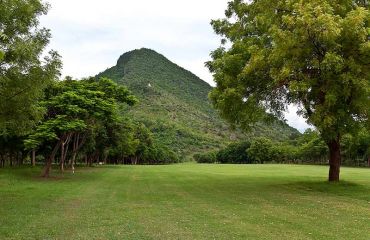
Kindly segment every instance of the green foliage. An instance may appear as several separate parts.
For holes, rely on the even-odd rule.
[[[338,0],[299,0],[281,1],[259,0],[246,1],[234,0],[229,3],[225,19],[212,21],[215,32],[222,36],[222,46],[211,53],[213,60],[206,64],[212,73],[218,86],[211,92],[210,97],[215,107],[220,110],[221,116],[234,125],[247,129],[258,120],[265,118],[270,119],[271,115],[281,118],[288,105],[293,103],[299,107],[298,113],[302,116],[319,131],[329,148],[329,181],[339,181],[341,160],[340,147],[341,137],[347,133],[355,133],[363,124],[369,127],[370,103],[370,34],[370,14],[368,1]],[[229,48],[224,47],[227,42]]]
[[[265,138],[257,138],[253,139],[249,142],[236,142],[216,152],[217,159],[211,163],[247,164],[254,163],[293,163],[316,164],[326,164],[328,161],[328,147],[320,136],[319,131],[309,129],[297,138],[284,141],[275,141]],[[348,134],[343,137],[342,146],[342,153],[343,165],[350,166],[369,166],[370,148],[370,133],[363,127],[356,136]],[[195,154],[194,159],[198,162],[202,162],[202,158],[207,158],[208,154]]]
[[[273,161],[273,157],[274,155],[272,151],[273,145],[272,141],[268,139],[264,138],[258,138],[253,141],[252,142],[250,147],[247,151],[248,156],[256,163],[261,163]]]
[[[363,127],[357,134],[347,134],[343,136],[342,145],[342,151],[344,162],[344,164],[357,166],[366,165],[370,166],[370,132]]]
[[[217,161],[217,153],[215,152],[207,152],[209,153],[195,154],[193,156],[194,160],[198,163],[216,163]]]
[[[165,146],[158,145],[154,145],[149,148],[145,154],[142,159],[141,164],[165,164],[176,163],[180,162],[180,158],[176,155],[174,151]]]
[[[109,158],[117,160],[122,159],[129,156],[133,156],[137,153],[138,145],[142,142],[135,136],[137,133],[135,126],[129,118],[124,119],[119,119],[118,121],[111,124],[112,133],[110,142],[111,146],[109,149]]]
[[[299,113],[318,129],[327,142],[334,140],[339,136],[356,129],[357,124],[368,121],[370,106],[369,64],[370,54],[369,29],[370,18],[369,5],[365,0],[356,4],[349,0],[325,1],[312,0],[308,1],[244,1],[237,0],[230,2],[226,14],[226,19],[212,21],[215,31],[231,44],[230,48],[221,47],[212,53],[213,61],[206,63],[214,75],[217,85],[210,95],[213,103],[221,112],[222,116],[233,124],[246,128],[263,116],[266,111],[280,117],[288,104],[295,103],[301,107]]]
[[[5,55],[5,53],[4,52],[0,50],[0,61],[2,61]]]
[[[306,162],[313,161],[311,162],[319,161],[323,159],[325,159],[325,163],[327,160],[328,152],[328,148],[318,132],[309,129],[305,131],[305,132],[299,140],[299,145],[300,143],[298,155],[297,157],[301,158],[301,159]]]
[[[149,49],[139,49],[124,54],[117,60],[117,65],[97,75],[98,78],[104,76],[112,79],[118,83],[126,85],[141,101],[138,105],[128,110],[134,121],[142,122],[153,134],[153,143],[164,146],[173,150],[177,156],[187,157],[197,152],[205,152],[225,146],[233,140],[244,139],[245,135],[240,132],[233,132],[229,128],[213,109],[207,98],[207,93],[213,89],[206,83],[188,71],[171,62],[163,56]],[[299,132],[282,122],[275,122],[272,127],[261,124],[256,125],[250,136],[267,136],[276,139],[287,139],[291,135]]]
[[[220,163],[243,164],[245,164],[252,163],[252,159],[247,155],[247,149],[249,149],[251,144],[249,143],[251,142],[240,142],[238,143],[233,143],[229,145],[225,148],[220,150],[217,154],[217,161]]]
[[[44,170],[43,176],[48,177],[52,163],[58,151],[60,151],[60,159],[61,170],[64,170],[65,161],[68,160],[73,170],[77,159],[78,155],[84,155],[90,165],[94,162],[102,160],[107,161],[108,156],[121,157],[135,154],[136,148],[139,142],[134,136],[134,128],[122,118],[118,116],[119,104],[133,105],[137,102],[136,98],[123,86],[119,86],[111,80],[104,78],[97,80],[93,78],[80,80],[73,80],[69,77],[64,81],[56,82],[46,90],[45,97],[41,104],[47,109],[47,113],[44,118],[34,130],[24,141],[26,150],[41,151],[47,161]],[[71,149],[69,156],[68,149]]]
[[[28,136],[24,143],[26,149],[29,150],[35,149],[42,145],[43,143],[47,142],[51,142],[59,139],[61,135],[67,132],[77,132],[84,131],[87,127],[84,121],[79,119],[72,119],[64,115],[59,115],[54,118],[47,120],[38,126],[35,131]]]
[[[115,122],[117,118],[117,101],[133,104],[136,101],[126,88],[119,86],[110,80],[102,78],[99,82],[93,79],[81,80],[80,81],[68,80],[54,83],[54,85],[47,90],[46,97],[43,103],[48,112],[44,120],[28,138],[25,142],[26,148],[33,149],[51,140],[59,140],[65,134],[72,134],[85,132],[87,126],[94,129],[94,125],[104,126],[104,124]]]
[[[38,0],[29,1],[7,0],[2,0],[0,6],[0,94],[0,134],[5,135],[24,135],[42,118],[45,109],[39,106],[38,102],[42,97],[43,91],[59,74],[61,63],[59,55],[54,51],[50,51],[48,55],[42,60],[40,58],[49,41],[51,36],[49,30],[39,27],[39,22],[38,17],[47,13],[48,5],[44,4]]]

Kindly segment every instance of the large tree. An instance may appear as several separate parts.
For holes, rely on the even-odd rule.
[[[220,111],[221,115],[235,125],[246,128],[259,119],[267,113],[282,117],[284,111],[289,104],[299,105],[299,114],[306,118],[308,122],[316,127],[329,148],[330,162],[329,181],[339,181],[341,156],[340,151],[340,141],[343,134],[357,130],[358,123],[369,126],[370,96],[370,21],[369,2],[365,0],[294,0],[281,1],[259,0],[250,1],[234,0],[227,5],[226,18],[212,21],[216,33],[222,36],[222,46],[212,53],[213,60],[206,64],[214,75],[217,86],[211,93],[210,97],[214,104]]]
[[[0,3],[0,134],[5,135],[23,134],[27,131],[42,117],[44,109],[38,106],[38,101],[42,95],[44,89],[59,73],[61,66],[60,56],[52,50],[43,60],[41,58],[51,36],[49,30],[44,28],[40,28],[38,17],[47,13],[48,5],[43,3],[39,0],[1,0]]]
[[[59,150],[60,153],[60,167],[63,172],[69,147],[72,151],[71,158],[71,164],[73,169],[77,154],[89,136],[87,135],[97,135],[94,139],[96,143],[93,147],[93,152],[100,155],[109,145],[109,138],[113,135],[111,126],[115,123],[119,121],[118,112],[118,103],[133,105],[137,100],[126,87],[118,85],[105,77],[98,80],[92,78],[78,81],[76,80],[68,80],[56,82],[46,91],[45,98],[42,104],[47,108],[47,113],[43,120],[25,141],[26,148],[30,150],[35,150],[44,146],[45,144],[53,146],[47,159],[42,176],[49,177],[52,164]],[[95,131],[99,134],[91,134],[91,131]]]

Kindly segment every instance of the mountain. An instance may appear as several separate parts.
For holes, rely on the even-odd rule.
[[[181,156],[190,157],[193,153],[208,151],[222,147],[235,140],[245,139],[257,136],[264,136],[280,140],[285,140],[291,136],[299,134],[297,130],[280,121],[276,122],[270,126],[259,124],[247,135],[230,130],[228,126],[218,115],[208,100],[208,93],[212,90],[211,86],[192,73],[170,61],[162,55],[152,50],[143,48],[125,53],[119,58],[116,65],[100,73],[96,77],[107,77],[119,83],[127,86],[141,101],[138,105],[129,110],[134,119],[143,123],[152,130],[156,141],[171,148]]]

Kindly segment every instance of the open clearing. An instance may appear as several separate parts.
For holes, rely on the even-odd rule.
[[[370,169],[342,168],[342,182],[338,184],[330,184],[326,182],[328,168],[320,166],[264,165],[210,165],[181,164],[168,166],[110,166],[81,169],[74,175],[67,173],[57,178],[46,180],[37,177],[40,172],[39,168],[0,169],[0,239],[276,239],[370,239]]]

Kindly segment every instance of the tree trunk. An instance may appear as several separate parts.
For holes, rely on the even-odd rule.
[[[329,182],[338,182],[339,180],[340,173],[341,157],[340,146],[340,142],[339,135],[337,138],[328,142],[329,152],[330,156],[329,157],[329,163],[330,167],[329,172]]]
[[[107,163],[108,155],[109,154],[105,153],[103,162],[105,166]]]
[[[86,136],[84,134],[81,139],[81,135],[80,133],[76,133],[74,137],[73,143],[72,158],[70,162],[73,174],[74,172],[75,174],[75,165],[77,154],[79,150],[84,144],[86,140]],[[85,160],[87,166],[87,162],[86,158],[88,157],[85,157]]]
[[[69,162],[70,167],[71,165],[72,170],[74,170],[74,162],[76,158],[77,153],[76,148],[77,150],[77,143],[79,135],[80,134],[76,134],[73,140],[73,143],[72,156]]]
[[[75,149],[75,142],[73,145],[72,159],[71,157],[70,163],[73,175],[75,172],[75,164],[77,153]]]
[[[46,164],[43,170],[42,177],[46,177],[45,178],[49,177],[50,172],[52,163],[54,160],[56,154],[61,144],[61,141],[58,141],[58,142],[55,146],[52,152],[47,160]]]
[[[63,174],[64,171],[64,160],[65,162],[64,157],[65,145],[63,141],[61,144],[61,149],[60,153],[61,151],[60,164],[60,169]]]
[[[35,167],[36,165],[36,152],[34,148],[32,151],[32,166]]]
[[[69,143],[71,138],[73,134],[74,133],[68,133],[68,134],[63,137],[62,136],[61,145],[61,152],[60,167],[62,174],[64,171],[65,159],[66,159],[68,148]]]

